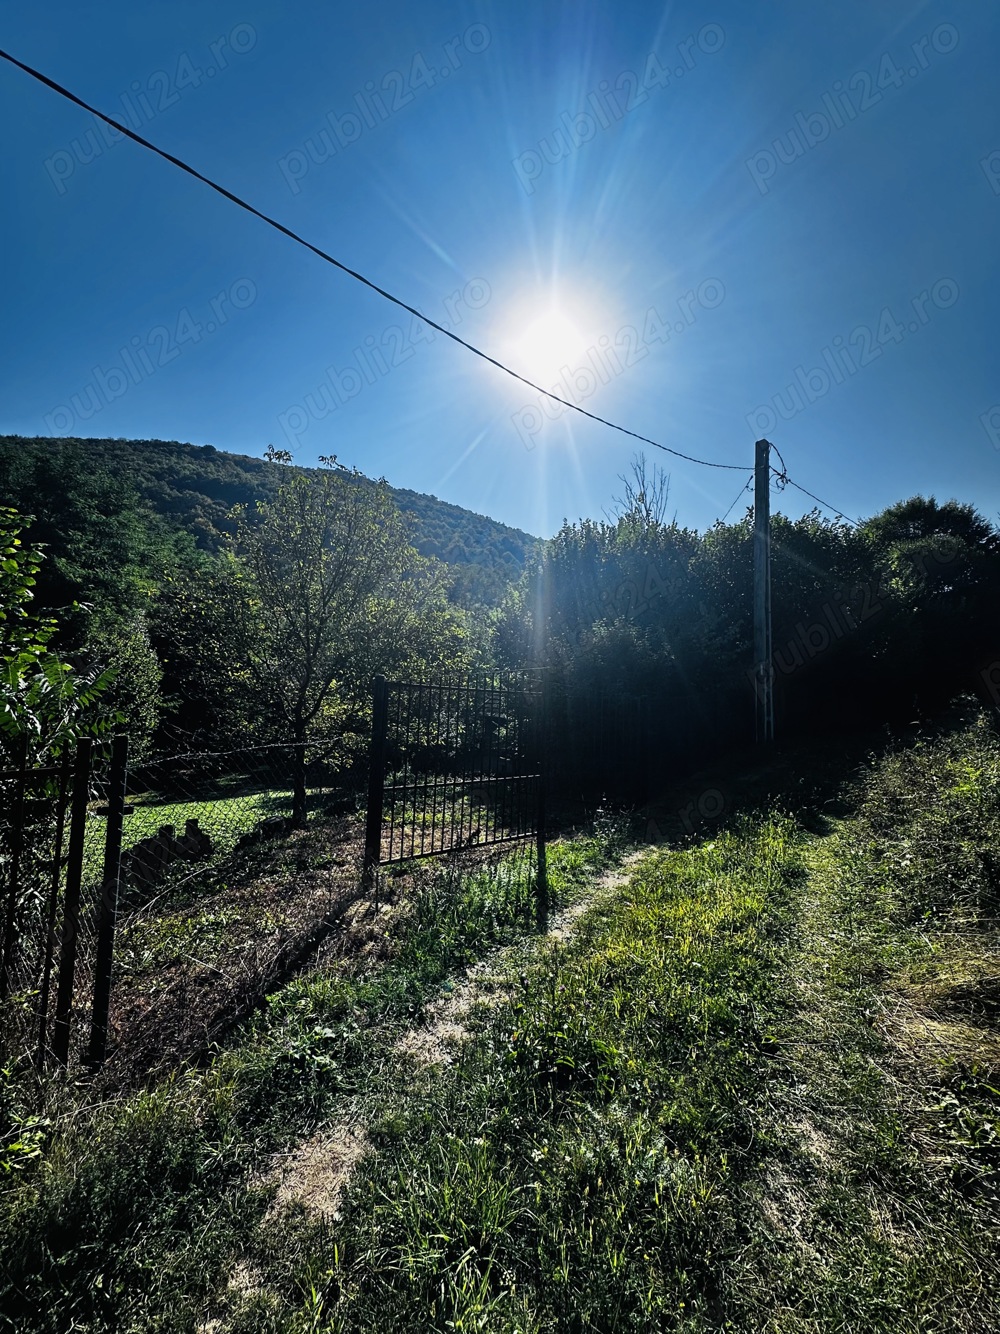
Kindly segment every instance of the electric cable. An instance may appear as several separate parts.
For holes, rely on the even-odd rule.
[[[747,481],[744,485],[719,522],[724,525],[730,514],[746,491],[750,489],[753,483],[753,474],[750,474]]]
[[[824,508],[830,511],[837,517],[857,528],[861,526],[860,522],[846,515],[843,510],[824,501],[816,495],[790,478],[785,471],[779,473],[776,469],[772,469],[782,485],[789,485],[805,494]]]
[[[667,446],[589,411],[536,384],[427,316],[418,309],[399,298],[194,168],[99,110],[54,80],[0,48],[0,57],[145,148],[153,152],[349,276],[482,359],[533,390],[594,421],[676,457],[703,466],[726,470],[742,471],[745,465],[729,464],[698,458]]]

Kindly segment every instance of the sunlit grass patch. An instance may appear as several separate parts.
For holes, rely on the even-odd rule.
[[[514,1329],[527,1309],[539,1328],[678,1328],[717,1301],[713,1269],[730,1242],[720,1195],[750,1149],[776,942],[759,928],[766,913],[781,912],[784,886],[797,864],[796,835],[780,821],[754,834],[746,830],[687,853],[655,853],[642,861],[627,888],[581,919],[569,947],[554,946],[529,970],[514,1001],[483,1017],[479,1034],[431,1105],[375,1129],[383,1150],[363,1164],[347,1196],[347,1209],[328,1283],[326,1316],[347,1328],[418,1328],[422,1318],[469,1328]]]
[[[123,823],[123,846],[127,847],[139,840],[156,834],[162,825],[172,825],[178,834],[183,834],[186,819],[197,818],[201,831],[211,838],[216,851],[229,851],[242,835],[248,833],[264,818],[291,815],[292,797],[290,789],[267,789],[205,800],[160,801],[150,794],[129,800],[134,812],[125,816]]]
[[[51,1099],[48,1115],[36,1122],[28,1106],[10,1101],[0,1079],[0,1125],[11,1130],[0,1146],[11,1165],[0,1202],[0,1327],[19,1330],[194,1328],[221,1293],[280,1319],[324,1280],[308,1256],[313,1230],[292,1224],[278,1231],[265,1218],[277,1188],[263,1184],[273,1155],[311,1133],[337,1106],[365,1107],[372,1121],[385,1111],[395,1042],[452,973],[502,940],[518,940],[529,925],[520,909],[531,897],[531,861],[504,849],[490,864],[467,867],[459,873],[425,864],[425,920],[400,918],[400,938],[391,956],[350,967],[335,963],[299,977],[274,995],[231,1044],[203,1071],[188,1071],[149,1090],[92,1110],[77,1106],[69,1090]],[[224,911],[209,907],[153,921],[132,940],[139,957],[180,958],[211,948],[214,934],[228,929]],[[618,851],[608,837],[583,839],[584,849],[561,847],[553,853],[554,894],[571,895]],[[253,1265],[233,1265],[232,1257],[254,1249],[277,1292],[256,1283],[228,1283],[232,1272],[257,1273]],[[439,912],[441,927],[436,939],[430,929],[430,908]]]

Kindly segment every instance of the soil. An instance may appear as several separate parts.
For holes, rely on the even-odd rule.
[[[109,1018],[109,1057],[97,1081],[103,1088],[125,1088],[146,1082],[184,1061],[200,1059],[334,932],[360,897],[362,836],[356,819],[347,818],[301,829],[278,845],[216,868],[203,878],[201,894],[188,891],[181,907],[162,895],[153,906],[121,920]],[[146,959],[129,952],[128,940],[158,940],[166,938]],[[199,923],[209,923],[208,938],[198,932]]]

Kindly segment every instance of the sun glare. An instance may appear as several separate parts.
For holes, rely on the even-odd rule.
[[[587,349],[586,339],[572,319],[558,308],[553,308],[535,317],[514,340],[514,350],[517,360],[516,369],[548,389],[565,366],[575,367],[582,359]]]

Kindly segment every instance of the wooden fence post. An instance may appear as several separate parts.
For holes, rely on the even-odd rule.
[[[107,1049],[107,1033],[114,954],[114,944],[118,910],[121,852],[128,769],[128,736],[115,736],[112,743],[107,799],[107,814],[101,900],[98,926],[91,1028],[87,1063],[94,1069],[103,1064]]]
[[[368,889],[374,884],[381,855],[381,848],[388,711],[388,682],[382,674],[375,676],[373,683],[373,700],[372,733],[369,763],[369,779],[365,845],[363,869],[363,885]]]
[[[68,1060],[75,966],[79,928],[80,902],[92,752],[92,739],[84,738],[78,743],[72,796],[70,833],[65,891],[56,1010],[53,1032],[53,1052],[58,1062],[65,1066]]]

